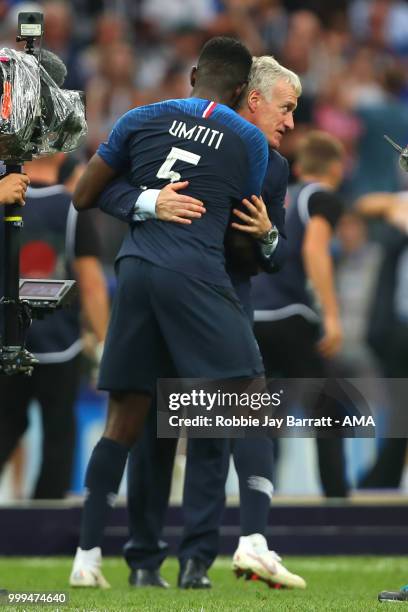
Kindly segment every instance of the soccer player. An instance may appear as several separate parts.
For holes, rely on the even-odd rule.
[[[224,266],[223,241],[233,203],[260,192],[267,165],[267,143],[261,131],[241,118],[224,103],[232,105],[239,99],[246,84],[252,60],[247,48],[233,39],[217,38],[209,41],[202,50],[197,67],[192,73],[193,96],[185,100],[172,100],[132,110],[117,122],[107,144],[103,144],[90,162],[73,198],[79,209],[91,207],[101,188],[126,167],[134,185],[160,188],[166,183],[184,178],[190,182],[190,195],[200,195],[207,206],[206,214],[189,227],[152,220],[148,223],[133,225],[124,242],[117,261],[118,283],[101,369],[99,387],[110,392],[107,422],[103,436],[93,451],[86,475],[87,496],[83,511],[80,543],[70,580],[72,586],[108,586],[100,571],[100,547],[109,504],[117,492],[130,448],[139,438],[148,412],[158,373],[175,366],[180,377],[233,378],[251,378],[263,375],[263,365],[251,326],[232,287]]]
[[[297,152],[295,168],[298,172],[299,182],[290,189],[286,221],[288,241],[288,253],[285,269],[272,277],[261,274],[253,280],[253,297],[255,309],[255,330],[263,357],[266,371],[269,376],[282,375],[289,378],[325,378],[327,374],[326,359],[335,355],[340,348],[342,335],[335,290],[330,244],[334,229],[342,211],[342,201],[335,192],[342,180],[344,169],[343,151],[340,142],[323,132],[312,132],[305,137]],[[321,480],[327,496],[347,496],[342,439],[317,438]],[[334,407],[327,398],[327,408]]]
[[[284,569],[277,555],[269,550],[265,537],[272,487],[272,442],[266,438],[228,441],[217,439],[190,439],[188,443],[186,474],[183,505],[186,523],[185,532],[179,550],[180,566],[179,587],[207,588],[211,585],[206,573],[218,552],[218,532],[225,500],[225,481],[229,465],[229,455],[232,450],[240,482],[242,543],[259,566],[260,558],[270,572],[264,578],[270,583],[304,587],[304,580]],[[286,160],[274,149],[278,148],[284,131],[293,128],[293,114],[301,89],[299,79],[281,66],[272,57],[254,58],[247,93],[239,112],[258,127],[263,127],[271,147],[267,174],[263,188],[263,194],[268,207],[268,212],[260,199],[246,209],[246,217],[239,212],[241,224],[235,228],[258,239],[264,255],[259,261],[271,271],[277,270],[282,266],[285,248],[284,227],[284,200],[287,188],[288,168]],[[137,586],[167,586],[159,572],[159,568],[167,553],[167,545],[160,539],[167,506],[176,444],[176,440],[156,439],[156,416],[151,414],[142,439],[131,454],[128,472],[128,498],[131,538],[125,547],[125,557],[132,570],[129,579],[130,584]],[[162,219],[190,223],[184,218],[204,214],[199,207],[183,200],[176,192],[163,188],[153,209],[143,210],[138,201],[136,210],[137,191],[124,180],[110,184],[98,202],[102,209],[126,221],[133,217],[139,220],[155,214]],[[252,319],[249,273],[234,249],[227,248],[227,268],[238,295],[248,315]],[[281,235],[272,248],[267,239],[273,229],[271,222]]]
[[[14,204],[25,205],[25,195],[27,187],[29,183],[29,178],[24,174],[18,174],[12,173],[0,179],[0,204]]]

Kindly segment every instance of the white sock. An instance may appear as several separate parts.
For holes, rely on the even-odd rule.
[[[248,536],[241,536],[239,540],[239,546],[247,550],[251,550],[257,554],[262,554],[268,552],[268,547],[267,542],[264,536],[260,534],[255,533]]]
[[[100,547],[95,547],[89,550],[83,550],[78,546],[76,553],[74,564],[77,566],[100,567],[102,562],[102,555]]]

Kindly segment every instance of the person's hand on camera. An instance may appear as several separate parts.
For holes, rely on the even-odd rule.
[[[156,214],[158,219],[165,221],[169,221],[184,224],[191,224],[192,219],[200,218],[206,211],[202,202],[190,196],[178,193],[179,190],[185,189],[188,185],[188,181],[172,183],[165,186],[160,192],[156,204]]]
[[[14,173],[6,176],[0,180],[0,204],[18,204],[24,207],[25,201],[25,194],[30,181],[27,175]]]

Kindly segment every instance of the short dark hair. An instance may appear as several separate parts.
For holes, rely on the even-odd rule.
[[[316,174],[326,174],[331,163],[335,161],[342,161],[344,158],[344,149],[342,143],[336,138],[325,132],[317,130],[311,130],[300,141],[295,152],[295,160],[303,173]]]
[[[197,85],[211,87],[212,89],[221,92],[230,91],[247,82],[252,64],[252,56],[248,49],[239,41],[233,38],[220,36],[212,38],[203,46],[198,60],[197,69]]]

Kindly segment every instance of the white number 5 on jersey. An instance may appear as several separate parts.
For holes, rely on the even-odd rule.
[[[184,150],[176,147],[173,147],[168,155],[166,159],[158,171],[156,177],[162,179],[166,179],[173,183],[174,182],[180,181],[181,177],[180,173],[170,169],[173,167],[177,160],[183,161],[189,163],[193,165],[197,165],[201,157],[202,156]]]

